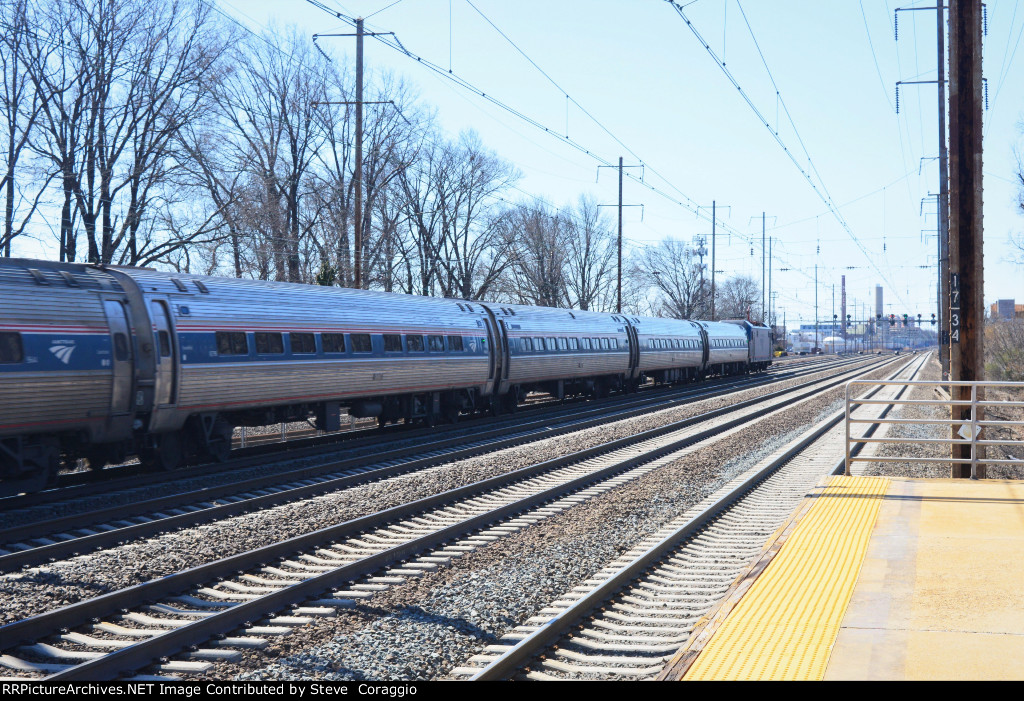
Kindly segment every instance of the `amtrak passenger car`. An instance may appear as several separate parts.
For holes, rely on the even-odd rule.
[[[378,418],[380,423],[453,421],[471,412],[511,410],[530,391],[540,390],[558,397],[635,389],[642,381],[674,382],[767,368],[753,347],[768,329],[734,323],[700,322],[381,293],[358,290],[30,260],[1,259],[0,272],[0,492],[40,488],[63,461],[83,457],[94,467],[135,455],[165,470],[186,463],[227,457],[234,427],[307,419],[323,430],[337,430],[342,415]]]

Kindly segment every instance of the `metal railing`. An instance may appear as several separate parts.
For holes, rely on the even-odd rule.
[[[1024,447],[1023,439],[990,440],[979,437],[985,430],[995,427],[1024,427],[1024,421],[984,418],[978,419],[978,409],[985,407],[1024,407],[1024,401],[1001,400],[977,397],[979,388],[1000,388],[1019,391],[1019,396],[1024,396],[1024,382],[854,380],[847,382],[845,395],[846,453],[845,474],[849,476],[851,461],[876,462],[932,463],[962,464],[971,466],[971,478],[976,480],[978,464],[1006,464],[1024,467],[1024,460],[992,458],[979,454],[980,447],[1013,445]],[[857,451],[867,443],[893,444],[950,445],[949,453],[944,457],[914,457],[862,455]],[[889,399],[852,397],[854,388],[885,386],[912,387],[932,387],[947,395],[948,399],[905,399],[898,396]],[[946,407],[951,417],[954,406],[969,410],[969,419],[915,419],[887,418],[889,410],[898,405],[938,406]],[[882,424],[925,425],[950,426],[950,435],[941,438],[873,437],[874,430]],[[856,406],[882,405],[890,407],[875,418],[853,417]],[[970,388],[970,400],[952,399],[951,389],[958,387]],[[970,457],[952,458],[952,448],[956,445],[970,446]],[[852,424],[869,424],[869,428],[860,436],[852,435]],[[954,429],[960,438],[952,437]]]

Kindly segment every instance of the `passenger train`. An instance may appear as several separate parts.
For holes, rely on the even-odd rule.
[[[556,397],[630,390],[648,379],[668,383],[767,369],[771,361],[771,330],[748,322],[691,321],[393,294],[340,288],[180,274],[141,269],[3,258],[0,262],[0,479],[7,491],[40,488],[66,459],[85,457],[94,468],[136,453],[143,461],[165,469],[229,456],[233,428],[308,419],[325,432],[339,429],[342,416],[376,417],[380,423],[454,421],[463,413],[512,411],[530,391],[545,391]]]

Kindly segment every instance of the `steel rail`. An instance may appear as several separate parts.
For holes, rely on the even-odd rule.
[[[70,478],[79,475],[72,484],[23,495],[0,496],[0,509],[9,511],[54,503],[54,497],[60,500],[85,497],[120,489],[130,489],[216,474],[262,465],[269,457],[285,460],[314,456],[335,450],[371,447],[392,440],[413,440],[421,436],[434,437],[440,432],[447,433],[471,429],[473,425],[489,426],[514,421],[508,414],[495,417],[478,417],[468,424],[436,426],[432,428],[412,428],[403,425],[374,430],[375,435],[333,434],[323,437],[256,446],[244,450],[251,455],[234,458],[225,463],[211,463],[169,472],[143,472],[141,466],[110,467],[97,471],[66,475]],[[797,376],[821,372],[857,362],[853,359],[826,363],[802,364],[798,367],[777,369],[764,374],[713,378],[700,386],[713,389],[724,387],[752,387]],[[568,415],[574,411],[557,400],[519,408],[522,413],[537,413],[538,417]],[[587,398],[566,400],[566,404],[576,405],[585,402],[604,408],[631,404],[620,395],[599,401]],[[665,390],[666,385],[653,385],[641,391],[645,393],[663,393],[662,397],[701,390],[691,386],[675,387]],[[653,399],[647,397],[633,402]]]
[[[250,601],[234,604],[228,609],[49,676],[48,682],[108,678],[138,668],[244,624],[260,619],[336,586],[488,525],[555,499],[728,430],[779,409],[778,402],[762,409],[613,464],[376,554]],[[193,569],[82,603],[104,601],[103,612],[91,611],[89,617],[101,616],[157,597],[176,593],[207,580],[246,569],[252,566],[399,519],[409,517],[468,496],[478,495],[529,476],[543,473],[638,442],[664,434],[664,426],[489,479],[329,528]],[[0,627],[0,636],[9,640],[17,638],[32,628],[32,619],[27,619],[21,628],[16,624]],[[817,395],[843,383],[818,381],[823,386],[790,399],[790,403]],[[69,626],[71,618],[59,623],[53,619],[48,622],[52,632]],[[80,605],[73,605],[44,616],[56,616]],[[689,418],[676,426],[677,430],[693,423]],[[729,411],[744,407],[735,404]],[[43,636],[33,631],[35,640]],[[856,371],[870,372],[873,368]]]
[[[501,475],[303,535],[74,604],[0,627],[0,636],[6,648],[38,639],[89,620],[181,592],[200,584],[329,543],[402,518],[407,518],[466,497],[473,496],[645,440],[658,437],[667,432],[666,427],[660,427]],[[779,403],[775,402],[754,413],[736,418],[643,454],[637,455],[520,501],[449,527],[435,538],[438,543],[576,489],[697,442],[776,410]],[[136,644],[112,656],[105,656],[84,667],[80,665],[60,674],[76,675],[79,668],[115,675],[125,669],[118,660],[133,659],[141,653],[149,660],[173,654],[181,649],[183,635],[174,631]],[[245,611],[241,621],[260,619],[286,605],[308,598],[313,585],[304,583],[284,590],[297,593],[291,596],[281,592],[230,608],[227,612]],[[187,645],[208,638],[215,626],[217,633],[228,631],[240,624],[235,615],[216,614],[204,619],[202,627],[186,626],[190,631],[202,630],[205,637],[189,638]],[[369,572],[408,556],[411,552],[404,544],[388,551],[390,559],[377,555],[366,561]],[[363,573],[354,562],[334,578],[316,577],[316,581],[328,587]],[[845,380],[841,378],[830,382],[820,381],[820,387],[788,399],[789,403],[828,391]],[[672,431],[694,424],[701,417],[692,417],[673,425]],[[421,549],[436,541],[417,539]],[[861,375],[876,368],[857,369]],[[109,657],[112,668],[103,667]],[[262,609],[256,604],[260,600],[266,602]],[[60,676],[64,679],[79,678],[74,676]],[[743,407],[733,406],[728,411]]]
[[[472,676],[469,681],[491,681],[504,679],[541,651],[549,647],[586,616],[669,552],[675,550],[681,542],[694,535],[760,484],[766,477],[780,469],[794,457],[842,421],[846,410],[840,410],[810,429],[793,445],[780,456],[755,473],[749,476],[675,531],[664,538],[563,611],[552,618],[536,631],[522,638],[519,642]],[[908,369],[909,363],[898,370],[894,376]]]
[[[43,522],[35,522],[0,531],[0,543],[8,544],[40,537],[43,526],[49,535],[97,525],[110,520],[118,521],[226,498],[280,484],[317,478],[326,473],[357,469],[361,472],[315,483],[174,515],[0,555],[0,572],[10,572],[20,568],[93,551],[127,541],[245,513],[335,490],[411,472],[444,462],[462,459],[619,420],[671,407],[694,398],[706,399],[730,393],[734,389],[719,389],[715,391],[670,398],[648,398],[635,408],[606,413],[609,407],[594,408],[565,419],[564,425],[550,426],[551,419],[538,419],[521,425],[517,434],[508,436],[508,428],[498,427],[469,436],[449,438],[429,444],[395,449],[382,454],[360,456],[313,467],[221,485],[73,515]],[[417,456],[403,463],[374,469],[371,465]],[[468,447],[452,450],[452,446],[468,442]],[[423,454],[440,450],[449,451],[443,454]],[[499,439],[485,444],[478,443],[491,438]],[[773,396],[790,388],[762,396]]]

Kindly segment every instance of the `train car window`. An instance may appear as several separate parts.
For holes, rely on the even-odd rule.
[[[171,345],[169,333],[164,330],[159,330],[158,335],[158,340],[161,357],[171,357]]]
[[[582,344],[582,348],[586,350],[590,350],[592,348],[591,343],[591,339],[589,338],[584,338],[580,339]]]
[[[557,341],[558,349],[561,350],[568,350],[568,343],[566,337],[558,337]]]
[[[579,339],[575,338],[569,338],[569,348],[572,350],[579,350]]]
[[[546,340],[545,346],[547,350],[552,351],[557,350],[557,346],[556,341],[554,337],[546,337],[545,342]]]
[[[612,338],[613,339],[609,339],[609,347],[612,349],[618,349],[619,345],[618,343],[618,339]]]
[[[338,333],[321,333],[321,340],[324,353],[345,353],[345,348],[344,334]]]
[[[353,353],[368,353],[372,352],[372,346],[371,339],[369,334],[350,334],[350,341]]]
[[[545,346],[544,339],[540,337],[534,337],[533,341],[534,349],[537,351],[545,351]]]
[[[284,354],[283,339],[283,334],[276,332],[256,332],[255,335],[256,350],[258,354]]]
[[[216,332],[216,341],[219,355],[248,355],[248,350],[246,334],[243,332]],[[117,345],[115,336],[115,351]]]
[[[428,347],[430,352],[442,352],[445,350],[444,345],[444,337],[439,335],[428,335]]]
[[[410,352],[423,352],[425,348],[423,336],[418,334],[413,335],[407,335],[406,340],[407,350]]]
[[[464,350],[463,338],[460,336],[447,336],[448,343],[448,347],[450,351],[456,351],[460,352]]]
[[[525,352],[529,352],[533,350],[532,339],[528,337],[522,337],[519,339],[520,343],[520,347],[521,351]]]
[[[0,363],[17,363],[22,362],[24,355],[21,334],[17,332],[0,332]]]
[[[384,348],[385,352],[402,352],[402,339],[400,334],[383,334]]]
[[[128,344],[126,335],[121,333],[114,333],[114,341],[115,359],[119,361],[126,361],[129,359]]]
[[[310,333],[290,332],[291,349],[292,353],[299,354],[309,354],[316,353],[315,339],[314,334]]]

